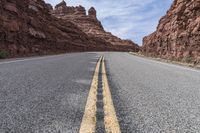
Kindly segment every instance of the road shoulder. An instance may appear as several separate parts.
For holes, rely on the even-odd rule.
[[[141,54],[133,52],[129,52],[129,54],[143,58],[144,58],[157,61],[171,64],[182,66],[190,68],[192,68],[200,70],[200,64],[195,65],[191,63],[186,63],[177,61],[167,60],[169,59],[164,59],[160,58],[152,57],[145,56]]]

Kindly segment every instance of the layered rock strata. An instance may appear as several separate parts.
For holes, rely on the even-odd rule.
[[[128,51],[130,49],[118,47],[113,47],[113,45],[103,39],[90,36],[83,31],[72,19],[66,20],[58,18],[52,15],[52,13],[55,13],[51,5],[46,3],[42,0],[1,0],[0,3],[0,51],[4,51],[8,52],[10,57],[23,56],[38,54],[45,54],[66,52],[81,51],[116,51],[120,50],[124,51]],[[81,16],[85,15],[85,9],[82,7],[76,8],[72,7],[69,11],[72,9],[77,11],[73,14]],[[61,10],[66,10],[61,8],[61,7],[67,3],[63,2],[56,8],[58,13],[60,9]],[[92,19],[96,15],[91,10],[90,15]],[[73,15],[71,16],[73,19]]]
[[[81,6],[74,7],[66,6],[68,5],[64,2],[59,3],[61,4],[56,5],[54,11],[53,9],[52,14],[56,17],[64,20],[68,20],[75,24],[78,27],[85,33],[89,36],[92,37],[96,38],[101,39],[108,43],[109,44],[107,45],[112,44],[113,47],[118,47],[123,51],[129,50],[130,51],[137,51],[139,50],[139,46],[131,41],[132,40],[123,40],[113,35],[109,32],[106,32],[103,27],[101,23],[97,18],[97,13],[94,7],[91,7],[88,11],[88,13],[87,14],[85,8]]]

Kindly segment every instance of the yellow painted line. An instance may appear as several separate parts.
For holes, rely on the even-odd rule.
[[[108,82],[106,71],[105,65],[105,61],[103,57],[102,64],[102,75],[103,87],[104,103],[104,115],[105,113],[104,120],[105,128],[107,133],[121,133],[120,127],[118,122],[115,110],[113,103],[111,94]]]
[[[93,79],[91,85],[89,94],[86,105],[84,114],[82,120],[82,122],[80,128],[79,133],[95,133],[96,127],[96,103],[97,99],[96,95],[97,95],[98,84],[98,80],[99,68],[102,58],[102,55],[97,63],[93,77]]]

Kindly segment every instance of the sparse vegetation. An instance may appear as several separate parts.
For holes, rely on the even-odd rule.
[[[1,50],[0,51],[0,59],[4,59],[5,58],[9,56],[7,55],[9,55],[7,51]]]
[[[183,58],[183,62],[189,63],[193,62],[193,58],[190,56],[185,57]]]

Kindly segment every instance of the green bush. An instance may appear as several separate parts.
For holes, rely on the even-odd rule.
[[[0,50],[0,59],[4,59],[5,58],[9,56],[7,55],[9,55],[7,51],[4,51]]]

